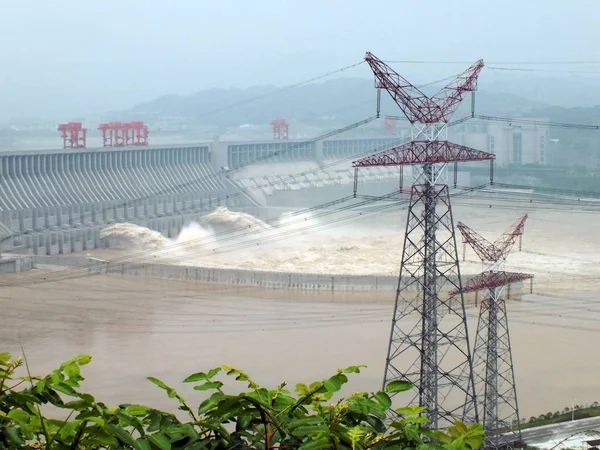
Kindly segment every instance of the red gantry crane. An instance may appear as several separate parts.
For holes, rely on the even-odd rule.
[[[278,118],[271,121],[270,124],[272,128],[273,132],[273,140],[288,140],[288,132],[289,126],[285,118]]]
[[[59,124],[57,129],[61,132],[61,136],[63,140],[63,148],[86,148],[87,140],[87,128],[83,128],[81,122],[69,122],[65,124]]]
[[[103,132],[103,147],[123,147],[132,145],[137,146],[148,146],[148,134],[149,136],[148,126],[141,121],[124,122],[112,121],[114,122],[100,123],[98,129]]]

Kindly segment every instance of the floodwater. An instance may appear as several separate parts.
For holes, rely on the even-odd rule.
[[[351,380],[349,391],[378,390],[381,384],[392,310],[392,295],[372,296],[345,294],[296,294],[275,290],[237,289],[193,283],[109,276],[87,276],[59,281],[52,281],[69,275],[69,269],[40,269],[27,273],[3,276],[0,291],[0,350],[19,354],[22,344],[34,373],[45,373],[69,358],[82,353],[94,355],[92,363],[84,369],[85,387],[96,396],[110,404],[133,402],[176,409],[158,388],[145,381],[145,376],[155,376],[176,387],[193,401],[201,395],[180,383],[187,375],[226,363],[245,369],[259,382],[271,386],[286,380],[289,384],[326,378],[340,367],[364,363],[369,367]],[[521,301],[511,301],[508,305],[521,412],[524,418],[562,409],[572,403],[587,403],[600,399],[600,387],[597,382],[600,360],[595,357],[600,330],[600,307],[592,296],[524,295]],[[471,333],[475,330],[477,309],[473,305],[467,309]],[[22,287],[6,287],[14,282]],[[23,281],[33,282],[24,288]]]
[[[176,238],[169,239],[149,229],[132,224],[116,224],[104,230],[101,235],[117,238],[127,246],[122,249],[97,250],[89,252],[97,257],[108,259],[120,258],[124,261],[149,261],[207,267],[222,267],[258,270],[331,274],[369,274],[396,275],[401,260],[406,212],[402,210],[356,216],[356,211],[331,212],[323,211],[297,216],[288,215],[275,222],[267,224],[251,216],[222,209],[218,210],[185,227]],[[467,203],[458,203],[453,209],[455,222],[461,221],[491,242],[497,239],[523,214],[529,213],[522,242],[522,251],[518,251],[518,241],[506,262],[506,270],[533,273],[536,278],[536,286],[546,289],[580,289],[600,276],[600,235],[597,231],[598,212],[554,211],[529,206],[507,209],[497,202],[490,207],[481,199],[473,208],[473,199]],[[460,270],[464,274],[481,273],[482,266],[472,249],[467,248]],[[461,260],[464,252],[460,232],[456,229],[456,239]]]
[[[0,351],[19,353],[22,344],[34,373],[45,373],[78,353],[92,354],[92,364],[84,369],[85,387],[106,403],[136,402],[176,410],[176,406],[144,377],[157,376],[197,401],[201,394],[180,383],[187,375],[226,363],[247,370],[259,383],[274,386],[283,381],[292,384],[326,378],[340,367],[363,363],[369,367],[351,380],[349,391],[380,389],[392,314],[394,294],[301,293],[278,290],[263,290],[173,281],[82,274],[72,269],[43,269],[0,277]],[[507,209],[456,203],[453,216],[492,241],[523,213],[529,212],[521,253],[515,249],[506,262],[506,269],[535,273],[535,294],[507,301],[521,415],[524,419],[579,404],[600,401],[598,343],[600,336],[600,300],[597,294],[600,284],[600,235],[597,231],[597,213],[550,211],[528,205]],[[175,264],[195,264],[277,270],[306,270],[333,273],[397,273],[402,245],[403,211],[385,217],[379,214],[372,220],[309,234],[322,218],[306,217],[308,228],[295,224],[290,216],[273,228],[291,227],[295,231],[265,245],[238,236],[235,246],[215,257],[220,242],[206,248],[202,241],[215,223],[190,225],[174,242],[182,244],[166,258]],[[152,260],[167,240],[141,229],[143,237],[132,251]],[[467,249],[462,273],[475,273],[482,269],[472,250]],[[478,309],[471,303],[467,309],[472,344],[476,328]],[[130,249],[94,252],[109,259],[133,254]],[[218,225],[251,218],[225,217],[223,210]],[[141,231],[132,227],[114,231],[135,237]]]

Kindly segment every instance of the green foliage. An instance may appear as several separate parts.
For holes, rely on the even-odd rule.
[[[196,407],[192,407],[176,390],[157,378],[148,377],[149,381],[164,391],[186,413],[187,422],[173,414],[142,405],[122,404],[114,409],[80,391],[81,368],[92,360],[84,354],[66,362],[45,377],[31,376],[23,357],[13,360],[9,354],[3,352],[0,356],[0,449],[133,449],[137,450],[264,449],[291,449],[314,450],[324,449],[473,450],[480,448],[483,442],[483,428],[478,424],[467,426],[458,422],[446,432],[428,430],[426,426],[427,419],[422,414],[424,408],[412,406],[398,409],[403,418],[389,424],[384,422],[392,403],[390,394],[411,389],[413,385],[404,381],[391,383],[385,392],[368,393],[358,392],[347,397],[334,399],[348,379],[348,375],[360,372],[360,365],[338,370],[333,376],[322,381],[297,385],[292,393],[284,382],[273,390],[260,386],[244,371],[226,365],[190,375],[183,382],[193,384],[194,389],[206,393],[206,398]],[[226,376],[247,385],[247,391],[232,396],[223,390]],[[48,406],[54,407],[60,419],[51,419],[41,412]],[[16,376],[23,365],[27,376]]]

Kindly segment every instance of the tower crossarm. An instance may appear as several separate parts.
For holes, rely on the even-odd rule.
[[[390,67],[371,53],[367,52],[364,60],[369,64],[375,78],[375,87],[379,89],[385,89],[402,111],[412,125],[418,122],[423,123],[423,113],[430,108],[430,99],[415,86],[400,75]]]
[[[480,73],[484,66],[484,62],[480,59],[461,74],[454,79],[434,95],[431,99],[435,104],[439,106],[439,113],[441,116],[439,121],[447,123],[460,104],[463,99],[463,93],[474,91],[477,89],[477,80]]]
[[[515,223],[510,226],[508,230],[501,235],[493,244],[497,251],[498,255],[498,259],[505,259],[508,255],[518,237],[523,234],[524,230],[525,223],[529,215],[525,214],[525,215],[519,218]]]
[[[469,244],[482,261],[497,261],[499,258],[501,253],[494,243],[490,243],[489,241],[467,226],[463,223],[459,221],[456,226],[460,231],[463,238],[463,242]]]
[[[484,65],[482,60],[478,61],[439,91],[433,97],[429,97],[387,65],[371,53],[367,51],[365,59],[374,73],[377,88],[386,90],[405,115],[411,124],[420,123],[424,124],[447,123],[462,100],[464,93],[475,90],[477,86],[477,78]]]
[[[457,162],[483,161],[495,159],[495,155],[456,144],[445,141],[413,141],[387,149],[353,162],[353,167],[390,166],[416,165]]]
[[[462,290],[454,290],[448,293],[450,296],[454,296],[460,293],[467,293],[490,289],[534,278],[534,274],[500,271],[486,271],[472,278],[466,283],[463,286]]]

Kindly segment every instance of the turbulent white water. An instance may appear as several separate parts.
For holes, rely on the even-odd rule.
[[[372,217],[370,222],[346,222],[341,225],[328,226],[333,216],[287,213],[270,224],[250,215],[231,211],[222,207],[184,227],[176,239],[169,239],[154,231],[132,224],[116,224],[102,230],[101,237],[115,238],[126,248],[145,253],[154,260],[163,259],[175,264],[281,271],[348,274],[397,274],[403,246],[404,234],[401,225],[406,219],[402,212]],[[588,240],[598,234],[582,230],[575,234],[569,220],[578,220],[578,228],[585,227],[586,221],[558,215],[547,221],[547,212],[542,215],[531,214],[525,233],[523,252],[514,250],[508,259],[506,269],[534,273],[537,279],[544,277],[559,285],[564,285],[563,274],[588,276],[592,273],[600,273],[600,243]],[[476,217],[471,207],[458,217],[494,240],[511,223],[516,213],[508,215],[502,211],[500,217],[492,217],[489,210]],[[477,273],[483,270],[472,250],[467,249],[466,261],[460,265],[463,273]],[[581,243],[579,236],[588,236]],[[459,255],[463,251],[459,241]]]
[[[100,230],[100,238],[118,239],[122,245],[146,250],[157,250],[162,248],[168,243],[168,239],[163,236],[160,232],[154,231],[147,228],[130,223],[118,223]]]
[[[200,222],[201,225],[210,227],[214,229],[235,230],[239,230],[240,232],[246,229],[263,230],[263,231],[270,230],[271,226],[257,218],[249,214],[231,211],[227,208],[222,206],[215,209],[215,211],[201,217]]]

